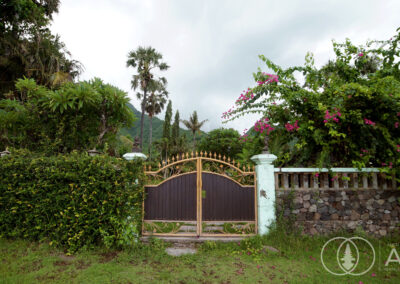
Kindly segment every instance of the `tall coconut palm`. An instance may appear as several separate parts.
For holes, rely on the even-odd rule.
[[[149,152],[150,158],[151,160],[152,140],[152,121],[153,117],[161,112],[165,106],[168,97],[168,93],[166,89],[164,84],[161,82],[156,83],[158,84],[152,84],[152,88],[149,90],[150,94],[148,99],[146,103],[145,110],[148,115],[150,120],[149,131]]]
[[[140,143],[143,148],[143,136],[144,116],[147,99],[147,93],[153,83],[160,81],[166,84],[166,80],[164,77],[160,77],[159,80],[152,79],[154,76],[152,72],[156,69],[163,71],[168,69],[170,67],[165,63],[161,61],[163,56],[154,49],[155,48],[149,47],[140,47],[137,49],[129,52],[128,57],[127,63],[127,67],[133,67],[137,69],[137,74],[133,75],[131,82],[132,89],[137,90],[135,89],[139,88],[143,91],[143,95],[141,105],[141,111],[140,134]]]
[[[200,122],[199,122],[197,113],[195,110],[191,116],[190,116],[189,120],[182,120],[182,123],[192,132],[193,136],[193,145],[195,149],[195,140],[196,132],[200,132],[201,127],[203,126],[206,121],[208,121],[207,119]]]

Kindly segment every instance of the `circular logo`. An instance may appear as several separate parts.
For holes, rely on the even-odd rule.
[[[344,238],[346,237],[336,237],[327,241],[322,248],[321,253],[321,262],[325,269],[331,274],[340,276],[350,274],[348,275],[358,276],[367,273],[373,266],[375,262],[375,252],[374,248],[370,242],[364,238],[358,237]],[[360,259],[362,259],[362,265],[360,265]]]

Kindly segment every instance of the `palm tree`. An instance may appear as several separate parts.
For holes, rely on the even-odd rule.
[[[165,99],[168,97],[168,93],[166,89],[165,90],[165,85],[161,82],[157,82],[159,83],[153,84],[151,89],[149,89],[150,93],[150,95],[146,103],[145,110],[146,111],[148,115],[150,120],[149,131],[149,152],[150,158],[151,160],[152,138],[152,119],[153,117],[161,112],[165,106],[167,100]],[[140,94],[138,93],[138,98]]]
[[[159,80],[153,80],[154,75],[152,73],[154,69],[166,70],[170,67],[165,63],[161,61],[163,56],[154,49],[155,48],[149,47],[140,47],[136,50],[130,51],[128,55],[127,67],[132,67],[137,68],[137,74],[132,77],[131,83],[132,89],[137,90],[135,89],[140,88],[143,92],[141,107],[140,137],[140,143],[143,148],[143,137],[144,115],[147,99],[147,94],[148,90],[152,88],[151,84],[154,84],[158,81],[160,81],[166,84],[166,80],[164,77],[160,77]]]
[[[206,121],[208,121],[207,119],[200,122],[199,122],[197,113],[195,110],[191,116],[190,116],[189,120],[182,120],[182,122],[193,134],[193,144],[195,149],[195,138],[196,132],[200,132],[201,127],[203,126]]]

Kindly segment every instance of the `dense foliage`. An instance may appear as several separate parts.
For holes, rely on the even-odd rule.
[[[229,120],[248,113],[261,112],[263,116],[255,125],[253,129],[264,135],[269,135],[270,144],[280,145],[285,151],[278,155],[278,164],[294,166],[354,166],[358,167],[371,166],[387,166],[387,168],[400,168],[400,52],[400,28],[398,34],[389,40],[368,42],[365,46],[355,46],[348,39],[344,44],[333,43],[336,58],[320,68],[315,67],[312,55],[307,54],[305,66],[285,69],[275,64],[263,56],[259,56],[275,74],[269,74],[259,70],[254,76],[257,85],[242,93],[233,107],[222,115]],[[297,79],[302,73],[304,81],[304,86]]]
[[[220,128],[211,131],[203,137],[200,141],[197,146],[198,151],[205,151],[213,153],[221,154],[221,156],[231,157],[229,158],[237,159],[238,154],[242,152],[242,145],[240,135],[237,131],[233,129],[228,129]]]
[[[49,87],[56,86],[65,81],[71,81],[81,72],[82,68],[79,62],[71,59],[69,53],[60,39],[59,35],[53,35],[49,29],[49,25],[52,18],[52,14],[58,12],[59,0],[44,0],[40,1],[26,0],[0,0],[0,98],[10,91],[14,91],[14,85],[16,80],[24,76],[35,79],[40,84]]]
[[[0,150],[8,146],[19,148],[27,148],[37,151],[52,153],[65,153],[74,150],[88,150],[94,147],[103,148],[107,146],[114,148],[117,142],[116,135],[122,127],[130,126],[135,118],[127,105],[128,98],[126,93],[111,85],[103,83],[99,78],[86,82],[63,84],[58,90],[51,90],[38,84],[32,79],[19,79],[16,84],[16,96],[11,99],[0,100]]]
[[[140,161],[130,161],[104,156],[91,157],[74,153],[70,155],[47,157],[32,157],[30,153],[15,150],[12,155],[1,158],[0,169],[0,230],[0,236],[11,237],[19,237],[32,240],[47,240],[52,244],[65,247],[72,252],[84,246],[104,244],[108,247],[126,244],[134,241],[140,231],[142,217],[143,181],[142,165]]]

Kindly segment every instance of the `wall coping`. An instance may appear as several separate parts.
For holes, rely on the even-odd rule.
[[[381,171],[377,168],[363,168],[359,169],[355,168],[330,168],[332,169],[324,168],[274,168],[274,171],[277,172],[303,173],[326,172],[335,172],[352,173],[373,172],[379,172]]]

